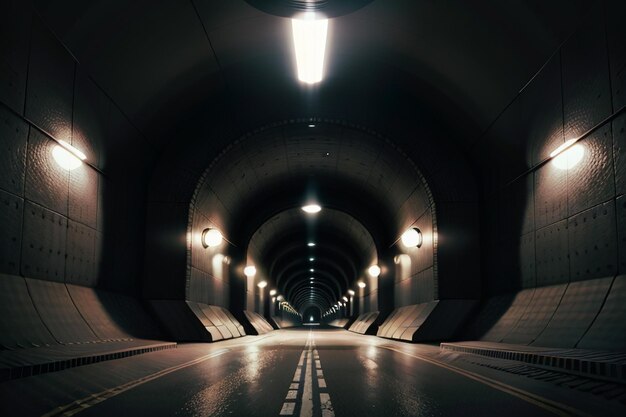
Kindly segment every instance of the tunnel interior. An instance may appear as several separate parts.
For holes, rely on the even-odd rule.
[[[408,342],[444,343],[466,341],[536,348],[626,350],[626,113],[626,33],[624,1],[431,2],[345,1],[291,2],[243,1],[87,2],[6,0],[0,21],[0,357],[10,379],[12,366],[28,367],[32,351],[41,357],[68,347],[99,350],[144,349],[143,341],[214,342],[313,323],[346,328],[355,333]],[[329,18],[322,80],[311,85],[299,79],[290,20],[303,10]]]

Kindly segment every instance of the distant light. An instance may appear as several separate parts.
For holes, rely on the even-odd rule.
[[[305,212],[309,214],[315,214],[321,211],[322,209],[320,205],[316,204],[311,204],[303,206],[300,208]]]
[[[550,153],[553,165],[559,169],[564,170],[570,169],[577,165],[583,158],[585,151],[583,146],[579,144],[576,144],[577,139],[570,139],[557,148],[557,149]]]
[[[310,316],[310,322],[313,322],[314,321],[314,317],[312,316]]]
[[[273,290],[270,290],[269,294],[271,295],[269,296],[273,296],[277,294],[277,291],[275,289],[271,289]]]
[[[316,19],[316,15],[312,12],[307,12],[299,19],[292,19],[293,36],[299,80],[308,84],[313,84],[321,81],[323,77],[324,61],[328,23],[328,19]]]
[[[267,285],[267,282],[266,281],[262,281],[258,283],[257,286],[262,289],[263,287],[264,289]]]
[[[342,297],[345,302],[348,302],[348,298],[345,296]]]
[[[312,256],[310,259],[309,257],[309,261],[312,261],[310,262],[314,261],[314,259]]]
[[[354,291],[350,289],[349,291],[348,289],[348,293],[350,296],[354,296],[355,295],[355,291]]]
[[[251,277],[255,275],[256,274],[256,270],[255,266],[251,265],[244,267],[244,275],[248,276],[246,277]]]
[[[218,229],[212,228],[208,228],[203,231],[201,240],[202,244],[205,248],[218,246],[222,243],[223,237],[221,233]]]
[[[314,128],[317,126],[314,124],[308,124],[308,127],[310,128]]]
[[[52,153],[53,157],[57,163],[64,169],[68,170],[74,170],[82,165],[82,160],[86,160],[86,155],[82,152],[68,143],[62,140],[59,140],[57,145],[53,146]]]
[[[272,297],[272,302],[276,302],[276,297]]]
[[[407,247],[421,247],[422,243],[423,243],[423,239],[421,231],[417,228],[410,228],[402,234],[401,239],[402,244]]]
[[[371,265],[368,269],[368,274],[373,277],[377,277],[379,276],[381,272],[381,268],[377,265]]]
[[[308,270],[311,272],[314,272],[314,269],[312,268]]]
[[[364,288],[366,287],[366,283],[362,281],[359,281],[357,284],[359,288]]]
[[[308,244],[307,242],[307,246],[312,247],[313,247],[317,245],[313,242],[309,242]]]

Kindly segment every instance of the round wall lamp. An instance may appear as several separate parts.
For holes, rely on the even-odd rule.
[[[368,274],[373,277],[377,277],[379,276],[381,272],[381,268],[377,265],[371,265],[368,269]]]
[[[223,236],[219,230],[214,228],[208,228],[203,230],[201,238],[202,244],[204,248],[213,247],[219,246],[223,240]]]
[[[366,287],[366,283],[362,281],[359,281],[357,284],[359,288],[364,288]]]
[[[86,155],[84,153],[63,140],[59,140],[57,145],[54,146],[52,150],[52,155],[55,160],[59,166],[68,171],[76,169],[82,165],[82,161],[86,159]]]
[[[273,290],[270,290],[269,294],[272,296],[276,295],[277,291],[275,289],[271,289]]]
[[[349,291],[348,289],[348,293],[350,296],[354,296],[355,295],[355,291],[350,289]]]
[[[407,247],[421,247],[423,241],[423,237],[421,232],[418,228],[414,227],[409,229],[402,234],[401,239],[403,245]]]
[[[244,275],[248,277],[252,277],[256,274],[256,270],[255,266],[251,265],[244,267]]]
[[[262,289],[266,287],[267,286],[267,282],[266,281],[262,281],[258,283],[257,286]]]

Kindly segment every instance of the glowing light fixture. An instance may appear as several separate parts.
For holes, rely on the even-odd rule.
[[[576,143],[577,139],[570,139],[549,154],[552,159],[552,162],[555,167],[562,170],[567,170],[572,168],[578,164],[583,158],[585,151],[584,147],[581,145]]]
[[[314,317],[312,316],[310,316],[310,322],[313,322],[314,321]]]
[[[364,288],[366,287],[366,283],[362,281],[359,281],[357,284],[359,288]]]
[[[86,155],[82,152],[68,143],[62,140],[58,140],[58,145],[53,146],[52,153],[53,157],[59,166],[67,170],[74,170],[82,165],[82,161],[86,159]]]
[[[350,289],[349,291],[348,289],[348,293],[350,296],[354,296],[355,295],[355,291]]]
[[[309,261],[312,261],[310,262],[314,261],[314,259],[312,256],[310,259],[309,257]]]
[[[271,291],[269,292],[270,296],[272,296],[276,295],[277,291],[275,289],[271,289],[273,290],[269,290]]]
[[[220,231],[214,228],[208,228],[203,231],[201,239],[203,247],[205,248],[218,246],[222,243],[223,237]]]
[[[309,247],[313,247],[317,245],[313,242],[311,242],[307,243],[308,248]]]
[[[258,283],[257,286],[262,289],[266,287],[267,286],[267,282],[266,281],[262,281]]]
[[[314,269],[312,268],[308,270],[311,272],[314,272]]]
[[[322,209],[320,205],[316,204],[311,204],[303,206],[301,208],[305,213],[310,214],[315,214],[321,211]]]
[[[423,237],[421,231],[417,228],[410,228],[402,234],[401,239],[402,244],[407,247],[421,247],[423,241]]]
[[[317,126],[314,124],[308,124],[309,129],[310,128],[313,128]]]
[[[244,267],[244,275],[248,276],[246,277],[251,277],[255,275],[256,274],[256,270],[255,266],[251,265]]]
[[[377,265],[371,265],[368,269],[368,274],[373,277],[377,277],[379,276],[381,272],[381,268]]]
[[[328,19],[317,19],[316,13],[310,12],[306,12],[301,17],[292,19],[292,26],[294,43],[299,80],[308,84],[313,84],[321,81],[323,77],[324,61],[328,23]]]
[[[343,296],[342,299],[346,302],[348,302],[348,298],[345,296]]]

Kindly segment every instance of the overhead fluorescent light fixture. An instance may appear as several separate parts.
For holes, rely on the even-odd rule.
[[[292,19],[293,36],[299,80],[308,84],[314,84],[319,82],[323,79],[324,60],[326,45],[328,23],[328,19],[321,18],[313,12],[307,12],[295,18]]]
[[[311,204],[303,206],[301,208],[305,213],[310,214],[315,214],[321,211],[322,209],[320,205],[316,204]]]

